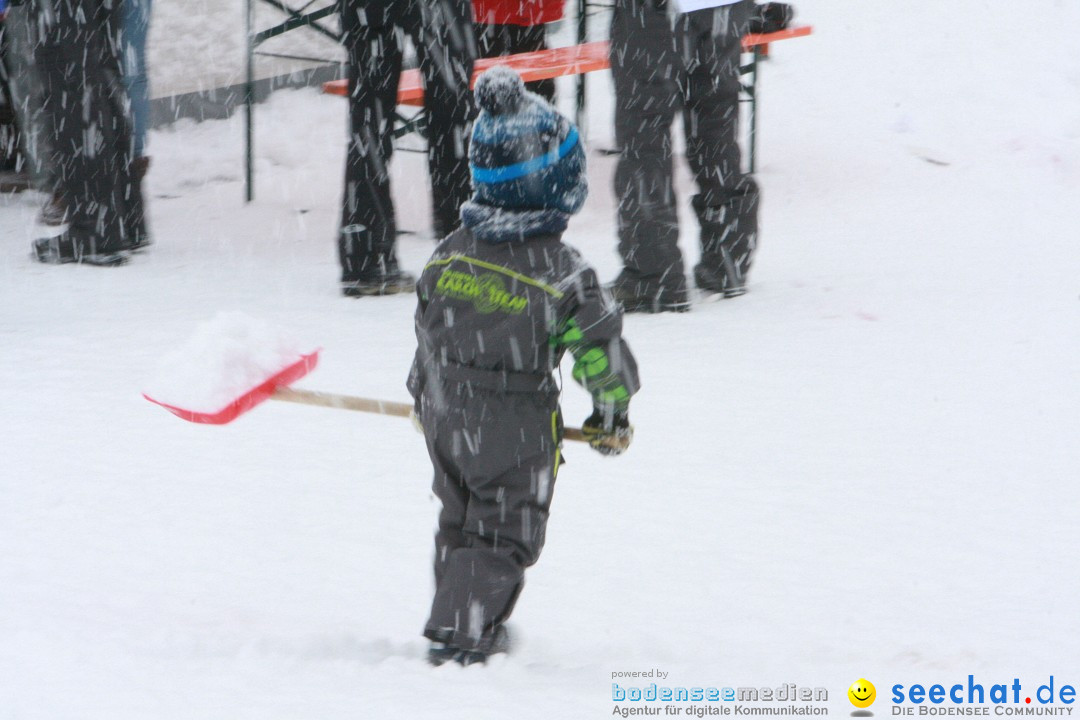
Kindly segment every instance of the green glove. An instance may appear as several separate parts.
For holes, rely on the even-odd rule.
[[[633,437],[633,429],[625,412],[616,412],[612,414],[607,414],[595,408],[593,414],[585,420],[582,426],[582,431],[590,447],[603,455],[612,456],[622,454],[629,446]]]

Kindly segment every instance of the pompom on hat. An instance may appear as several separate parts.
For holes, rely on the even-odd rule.
[[[572,214],[580,210],[588,194],[585,152],[575,126],[540,96],[527,92],[519,75],[507,66],[495,66],[483,73],[475,84],[474,93],[480,112],[474,123],[469,155],[475,202],[496,207],[527,210],[550,209]]]

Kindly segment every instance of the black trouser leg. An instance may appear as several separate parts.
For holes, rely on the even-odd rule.
[[[395,265],[396,220],[391,196],[388,164],[393,153],[392,134],[402,56],[394,26],[390,24],[372,26],[362,11],[342,1],[341,20],[349,60],[348,77],[349,124],[342,217],[338,246],[343,281],[358,280],[364,273],[381,272]]]
[[[425,87],[425,105],[427,121],[428,160],[433,202],[433,228],[437,238],[445,237],[460,224],[459,208],[471,195],[471,178],[468,161],[468,149],[473,110],[470,86],[476,47],[471,19],[471,4],[466,0],[420,4],[418,23],[411,31],[415,40]]]
[[[684,122],[688,160],[700,191],[692,200],[701,228],[702,264],[714,272],[723,272],[730,284],[742,285],[751,264],[757,237],[758,188],[752,177],[742,172],[740,147],[738,143],[741,40],[748,26],[751,4],[742,2],[679,16],[675,26],[675,38],[687,72],[686,77]]]
[[[9,79],[15,104],[16,119],[23,144],[23,151],[27,159],[37,187],[50,193],[54,191],[54,183],[45,166],[49,138],[44,130],[45,126],[41,85],[34,57],[34,50],[38,43],[39,26],[35,19],[34,7],[27,5],[9,7],[4,23],[6,53],[10,53],[5,58],[10,74]]]
[[[20,156],[21,136],[16,118],[14,95],[11,88],[9,56],[10,50],[5,22],[0,21],[0,170],[10,171],[21,170]]]
[[[122,80],[117,34],[120,20],[118,6],[95,0],[69,0],[52,4],[51,14],[39,10],[38,18],[43,36],[35,51],[44,89],[45,112],[50,115],[52,161],[57,175],[59,188],[68,205],[70,223],[68,233],[77,255],[108,253],[126,249],[139,240],[142,232],[143,214],[141,189],[133,174],[130,108]]]
[[[656,10],[650,0],[617,0],[611,30],[611,66],[615,89],[615,122],[616,140],[621,152],[615,172],[614,186],[618,204],[618,248],[628,275],[635,279],[644,279],[676,289],[685,286],[682,256],[678,246],[679,232],[673,176],[673,156],[670,126],[681,102],[679,90],[679,63],[666,13]]]

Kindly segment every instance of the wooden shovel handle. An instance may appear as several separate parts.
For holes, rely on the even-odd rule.
[[[411,404],[358,397],[284,387],[280,387],[271,395],[271,399],[317,406],[335,408],[402,417],[409,417],[413,408]]]
[[[271,399],[317,406],[342,409],[401,417],[409,417],[413,409],[412,404],[351,396],[284,387],[280,387],[271,395]],[[580,428],[566,427],[564,431],[564,439],[574,441],[584,442],[585,438]]]

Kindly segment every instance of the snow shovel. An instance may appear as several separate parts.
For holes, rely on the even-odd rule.
[[[408,418],[413,410],[413,404],[291,388],[287,386],[306,376],[317,364],[319,351],[315,350],[300,357],[266,379],[247,390],[217,409],[209,411],[181,407],[177,404],[158,399],[145,392],[142,396],[188,422],[219,425],[228,423],[268,399]],[[586,438],[580,428],[564,428],[564,439],[585,442]]]

